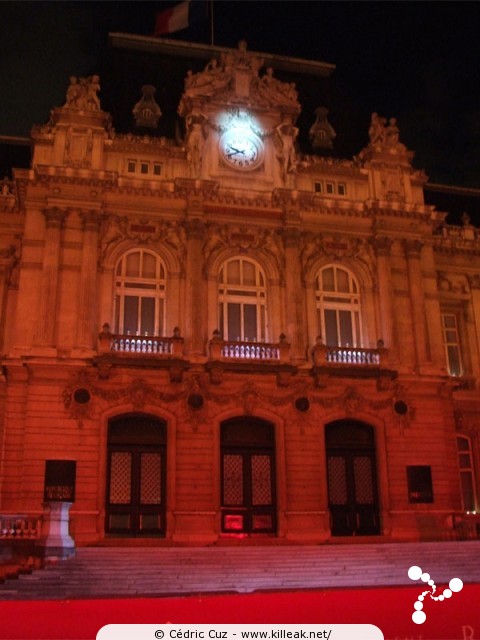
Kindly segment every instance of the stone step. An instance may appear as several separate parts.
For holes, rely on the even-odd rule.
[[[453,577],[459,577],[465,582],[480,582],[480,541],[465,542],[343,545],[266,547],[262,546],[234,547],[90,547],[78,548],[75,558],[20,577],[16,580],[7,580],[0,588],[0,599],[58,599],[74,597],[88,597],[189,594],[313,588],[361,587],[385,585],[412,585],[406,573],[412,564],[419,564],[432,575],[437,584],[445,584]]]

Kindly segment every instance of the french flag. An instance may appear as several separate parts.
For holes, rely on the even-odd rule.
[[[185,29],[189,26],[190,0],[186,0],[172,7],[157,13],[154,34],[155,37],[171,33]]]

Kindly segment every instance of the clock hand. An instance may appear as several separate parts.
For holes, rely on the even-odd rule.
[[[226,157],[230,157],[239,154],[245,155],[245,151],[241,150],[236,150],[230,153],[226,154]]]

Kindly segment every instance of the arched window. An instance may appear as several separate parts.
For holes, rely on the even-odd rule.
[[[476,511],[476,500],[475,475],[470,437],[461,435],[457,435],[457,442],[458,460],[461,484],[462,496],[462,502],[464,511]]]
[[[165,268],[160,258],[152,252],[142,249],[129,251],[122,257],[117,266],[115,281],[115,325],[117,333],[131,335],[147,335],[160,336],[164,335],[165,317],[165,299],[166,283]]]
[[[318,331],[327,346],[362,347],[360,308],[360,296],[359,287],[356,279],[347,269],[334,265],[328,265],[321,269],[316,278],[316,302]]]
[[[264,273],[254,261],[241,257],[231,259],[225,262],[221,268],[219,276],[219,328],[223,338],[230,340],[267,342],[266,303],[266,290]]]

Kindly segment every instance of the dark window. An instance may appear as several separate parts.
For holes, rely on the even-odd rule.
[[[433,503],[433,491],[431,467],[426,465],[416,465],[414,466],[407,466],[407,471],[408,493],[410,503]]]

